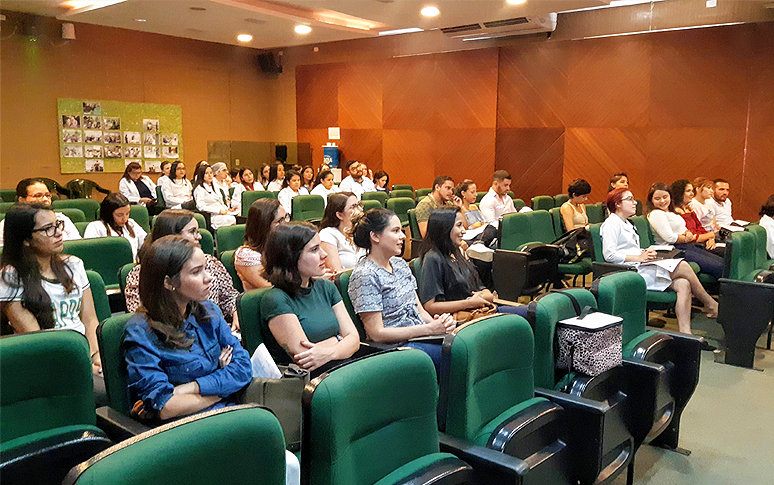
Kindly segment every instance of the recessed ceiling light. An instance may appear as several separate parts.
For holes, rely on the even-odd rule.
[[[440,12],[438,8],[431,6],[430,6],[422,8],[420,13],[424,16],[429,17],[434,17],[440,14]]]
[[[297,25],[294,29],[296,33],[304,35],[309,34],[312,30],[310,26],[306,25]]]
[[[136,18],[132,20],[135,20],[133,21],[140,22],[147,22],[147,20],[142,18]]]
[[[249,34],[240,34],[237,36],[237,40],[240,42],[246,43],[251,41],[253,40],[253,36]]]
[[[526,3],[527,0],[506,0],[508,4],[516,5]]]

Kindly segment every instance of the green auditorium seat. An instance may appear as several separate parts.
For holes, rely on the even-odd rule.
[[[433,189],[431,188],[421,188],[416,190],[414,194],[415,196],[415,200],[419,201],[423,198],[431,193]]]
[[[563,204],[569,200],[569,195],[567,194],[558,194],[553,197],[554,199],[554,207],[559,208]]]
[[[292,211],[291,209],[292,220],[297,221],[317,222],[322,220],[325,208],[325,202],[321,196],[317,195],[300,195],[293,198],[291,201]]]
[[[408,214],[408,210],[415,208],[416,204],[413,198],[403,197],[389,198],[386,204],[386,208],[393,211],[398,217],[403,227],[407,226],[409,223]]]
[[[61,213],[69,218],[73,223],[84,222],[88,223],[89,221],[86,220],[86,216],[82,210],[73,208],[59,208],[54,211]]]
[[[59,484],[71,468],[113,444],[96,425],[92,373],[88,342],[84,336],[74,330],[45,330],[25,334],[0,337],[0,378],[2,382],[2,398],[0,402],[0,426],[2,433],[0,444],[0,472],[4,483]]]
[[[120,268],[118,276],[120,290],[122,294],[125,294],[126,287],[127,283],[127,279],[129,274],[138,264],[133,262],[125,265]],[[102,319],[99,320],[102,321]]]
[[[384,208],[385,206],[379,200],[371,199],[364,199],[362,200],[363,208],[364,212],[376,208]]]
[[[51,207],[55,210],[66,208],[73,208],[80,209],[84,214],[87,221],[93,221],[99,219],[100,207],[100,202],[93,199],[68,199],[64,200],[54,200]]]
[[[229,250],[235,250],[244,243],[245,231],[245,224],[237,224],[235,225],[222,227],[217,231],[215,236],[216,240],[216,244],[218,255]]]
[[[362,196],[362,200],[365,204],[366,201],[377,201],[380,203],[381,207],[385,207],[387,199],[390,197],[386,192],[375,191],[377,192],[364,192]]]
[[[249,209],[252,203],[259,199],[264,198],[268,198],[277,199],[278,192],[266,191],[244,191],[242,193],[241,206],[242,216],[247,217]]]
[[[480,203],[483,198],[488,192],[486,191],[478,191],[477,194],[476,200],[476,204]]]
[[[0,204],[0,211],[1,213],[5,213],[9,210],[11,206],[12,206],[17,202],[3,202],[1,203]]]
[[[552,222],[555,236],[557,238],[561,236],[566,232],[564,223],[562,215],[558,206],[549,210],[551,217]]]
[[[260,307],[261,301],[266,291],[271,288],[261,288],[242,293],[237,299],[237,310],[240,323],[240,329],[244,348],[252,355],[260,344],[264,342],[260,314]]]
[[[643,204],[641,200],[637,199],[636,200],[636,210],[635,215],[638,216],[642,216],[643,214]]]
[[[228,250],[220,253],[220,260],[227,270],[232,279],[233,285],[239,293],[244,293],[242,282],[235,268],[234,261],[234,256],[235,250]]]
[[[270,411],[257,405],[240,405],[201,413],[160,426],[114,446],[72,469],[64,481],[64,485],[98,484],[146,485],[150,484],[181,485],[211,485],[217,483],[251,483],[271,485],[285,485],[285,446],[280,423]]]
[[[166,205],[161,185],[157,185],[155,191],[156,191],[157,199],[157,209],[162,211],[167,208]]]
[[[354,311],[354,307],[349,295],[348,290],[349,282],[352,274],[352,270],[346,270],[336,275],[334,281],[340,293],[345,306],[359,333],[361,342],[367,341],[367,336],[364,325],[358,314]]]
[[[514,206],[517,211],[521,210],[522,208],[526,206],[525,202],[521,199],[517,198],[514,198],[513,201]]]
[[[506,194],[507,195],[513,200],[517,199],[514,192],[509,190]]]
[[[440,485],[474,483],[473,469],[454,455],[440,452],[436,415],[438,391],[433,364],[428,355],[416,349],[404,349],[375,354],[346,364],[313,380],[304,390],[303,403],[304,412],[301,463],[301,485],[343,485],[431,483]]]
[[[144,206],[138,205],[130,205],[130,218],[134,220],[138,224],[147,232],[150,232],[150,225],[148,209]]]
[[[207,229],[207,220],[203,214],[196,212],[194,212],[194,217],[197,221],[199,228],[203,229]]]
[[[123,265],[133,262],[132,251],[128,240],[122,237],[104,237],[99,238],[64,241],[64,254],[69,254],[79,257],[84,263],[85,268],[96,271],[103,279],[108,290],[119,290],[118,271]]]
[[[408,212],[409,226],[411,241],[411,257],[416,258],[420,253],[424,240],[421,234],[418,224],[416,216],[415,209],[410,209]]]
[[[83,238],[86,229],[90,223],[91,222],[82,221],[84,222],[74,222],[74,224],[80,235]]]
[[[199,242],[203,252],[206,254],[214,255],[214,240],[212,235],[207,229],[200,228],[199,232],[202,237]]]
[[[767,233],[765,228],[756,223],[752,223],[745,227],[747,232],[749,232],[754,235],[756,239],[755,250],[755,266],[759,269],[767,270],[774,264],[774,260],[770,259],[769,258],[767,250]]]
[[[394,185],[393,186],[393,191],[396,190],[410,190],[413,194],[414,189],[412,185],[408,184],[396,184]]]
[[[545,196],[536,196],[532,198],[532,204],[531,206],[533,210],[543,210],[547,211],[554,207],[554,200],[552,196],[543,195]]]
[[[589,222],[591,224],[604,222],[604,204],[600,202],[595,204],[586,204],[586,211]]]
[[[623,357],[663,365],[665,373],[661,388],[657,389],[656,405],[654,410],[655,420],[647,438],[652,444],[674,449],[678,448],[679,428],[681,415],[698,384],[702,338],[677,332],[655,331],[646,331],[646,287],[644,279],[635,272],[623,271],[604,275],[593,282],[591,290],[597,299],[598,310],[623,318]]]
[[[101,193],[106,195],[110,194],[110,190],[104,188],[94,181],[87,179],[74,179],[67,182],[66,186],[71,193],[69,198],[91,198],[93,191],[96,190]]]
[[[110,317],[112,313],[110,307],[110,305],[106,290],[105,284],[101,276],[96,272],[91,270],[87,270],[86,273],[90,284],[90,288],[97,318],[101,322]]]
[[[403,189],[398,189],[390,192],[389,197],[390,198],[409,198],[413,200],[414,200],[414,192],[413,190]]]
[[[13,189],[0,189],[0,201],[5,202],[10,202],[12,203],[17,201],[16,191]]]

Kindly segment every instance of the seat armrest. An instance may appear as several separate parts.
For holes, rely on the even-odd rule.
[[[440,450],[453,454],[473,467],[479,479],[477,483],[517,484],[521,484],[525,475],[529,472],[529,466],[525,461],[488,448],[473,445],[468,442],[443,433],[439,432]]]
[[[602,276],[606,274],[618,272],[623,271],[635,271],[635,269],[631,266],[620,264],[604,262],[592,262],[593,277],[595,280]]]
[[[107,406],[104,406],[96,409],[97,419],[97,426],[104,431],[112,439],[117,442],[127,439],[142,433],[151,429],[151,427],[119,412]]]
[[[524,305],[516,301],[506,300],[505,299],[495,298],[493,302],[493,303],[497,305],[510,306],[521,306]]]
[[[391,344],[381,343],[370,340],[360,341],[361,349],[367,346],[368,350],[372,350],[375,352],[392,349],[396,347],[396,344]]]

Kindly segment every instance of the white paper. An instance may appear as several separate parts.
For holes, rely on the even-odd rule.
[[[678,258],[676,259],[665,259],[648,262],[641,263],[642,267],[643,266],[653,265],[661,267],[665,269],[670,273],[674,271],[682,259]]]
[[[464,240],[470,240],[474,238],[480,234],[485,230],[486,226],[486,224],[474,229],[470,229],[466,230],[465,234],[463,237]]]
[[[252,368],[252,377],[279,379],[282,377],[282,374],[266,348],[265,344],[261,343],[256,349],[251,358]]]
[[[674,249],[674,246],[670,245],[652,245],[647,249],[651,249],[657,251],[670,251]]]
[[[600,312],[594,312],[589,314],[584,318],[574,317],[569,319],[561,320],[559,323],[592,330],[602,328],[622,321],[623,319],[620,317]]]
[[[737,232],[744,231],[744,228],[739,226],[729,225],[721,225],[720,227],[727,230],[731,232]]]
[[[328,130],[328,139],[333,140],[339,140],[340,138],[340,128],[338,127],[329,127]]]
[[[734,220],[733,223],[743,227],[749,225],[750,223],[750,222],[742,220]]]

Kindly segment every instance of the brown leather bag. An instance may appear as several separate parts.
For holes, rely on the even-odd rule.
[[[453,314],[454,319],[460,324],[476,319],[487,316],[497,313],[497,306],[492,303],[488,303],[487,305],[482,307],[470,310],[464,310],[458,311]]]

